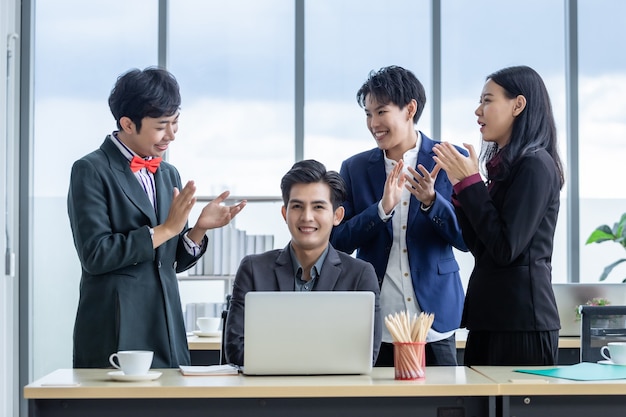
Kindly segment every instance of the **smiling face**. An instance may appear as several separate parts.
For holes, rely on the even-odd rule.
[[[365,104],[364,108],[366,116],[367,126],[376,141],[378,147],[386,152],[388,158],[393,159],[397,161],[402,158],[404,153],[415,146],[417,138],[413,121],[413,115],[415,114],[417,103],[413,100],[403,108],[393,103],[383,104],[379,102],[369,93],[365,100]]]
[[[514,120],[521,111],[525,105],[525,100],[522,95],[514,98],[508,98],[504,89],[490,79],[485,84],[482,91],[479,105],[475,111],[483,140],[487,142],[493,142],[497,143],[499,148],[503,147],[509,142],[512,132]]]
[[[286,222],[291,235],[291,244],[301,264],[306,259],[317,260],[327,246],[333,226],[338,225],[343,218],[344,210],[342,206],[334,210],[331,201],[331,190],[329,185],[323,182],[301,183],[295,184],[291,187],[288,204],[282,207],[282,214]]]
[[[165,116],[157,118],[143,117],[141,124],[141,129],[138,133],[137,127],[129,117],[122,117],[120,121],[121,129],[118,135],[122,142],[141,157],[154,156],[162,157],[164,153],[167,149],[171,141],[175,140],[175,135],[178,129],[178,126],[179,112],[171,116]]]

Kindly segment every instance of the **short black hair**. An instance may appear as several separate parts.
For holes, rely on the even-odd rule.
[[[119,76],[110,94],[108,102],[111,111],[116,121],[118,129],[121,129],[120,120],[123,116],[130,118],[136,126],[138,133],[141,129],[141,122],[144,117],[158,118],[164,116],[172,116],[180,109],[181,99],[178,82],[172,74],[164,69],[156,67],[149,67],[143,70],[132,69]]]
[[[331,193],[331,203],[335,211],[346,198],[346,186],[344,180],[337,171],[327,171],[325,166],[321,163],[312,159],[296,162],[288,172],[283,177],[281,181],[281,188],[284,205],[287,206],[290,198],[290,192],[294,184],[326,183],[330,187]]]
[[[410,103],[412,99],[416,99],[417,105],[416,112],[413,117],[414,124],[417,124],[426,104],[426,95],[424,87],[414,74],[410,71],[398,66],[384,67],[377,71],[371,71],[368,78],[358,91],[356,96],[358,104],[365,109],[365,101],[367,96],[370,95],[380,103],[385,105],[391,103],[403,108]]]

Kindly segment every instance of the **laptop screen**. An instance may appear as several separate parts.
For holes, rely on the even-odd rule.
[[[362,291],[332,292],[312,291],[314,292],[248,292],[245,299],[244,334],[244,362],[243,373],[250,375],[298,375],[331,374],[364,374],[372,371],[374,329],[375,293]]]

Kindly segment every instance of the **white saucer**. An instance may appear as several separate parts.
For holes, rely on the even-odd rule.
[[[613,362],[610,360],[602,360],[597,362],[599,364],[609,365],[622,366],[626,366],[626,364],[617,364]]]
[[[203,332],[199,330],[195,330],[194,332],[193,330],[193,334],[199,337],[216,337],[221,336],[222,331]]]
[[[150,371],[146,374],[138,375],[127,375],[120,371],[112,371],[107,373],[113,380],[120,381],[132,382],[141,381],[150,381],[159,378],[163,373],[155,371]]]

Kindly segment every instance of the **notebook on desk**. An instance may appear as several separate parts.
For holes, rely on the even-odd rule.
[[[604,298],[610,301],[611,305],[626,305],[626,285],[621,283],[554,283],[553,288],[559,314],[561,325],[560,336],[580,336],[581,330],[581,323],[576,314],[577,307],[594,298]]]
[[[355,291],[343,292],[314,292],[250,292],[246,294],[245,303],[244,332],[244,360],[243,373],[249,375],[317,375],[340,374],[368,374],[372,368],[372,352],[374,332],[375,296],[372,292]]]

